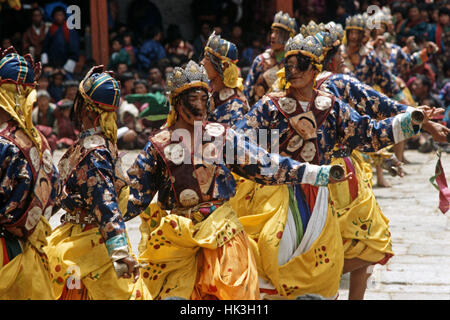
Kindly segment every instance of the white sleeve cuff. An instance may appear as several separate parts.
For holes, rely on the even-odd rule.
[[[304,184],[308,184],[316,186],[328,186],[329,180],[329,173],[331,168],[332,167],[328,165],[324,166],[321,166],[309,164],[305,165],[305,170],[303,176],[302,183]]]
[[[411,120],[411,112],[404,112],[406,113],[399,114],[395,116],[392,122],[392,127],[394,139],[394,143],[397,143],[403,141],[412,137],[416,135],[420,130],[415,131]]]

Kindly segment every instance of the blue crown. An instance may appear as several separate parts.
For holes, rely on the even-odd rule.
[[[0,61],[0,83],[11,83],[35,86],[35,75],[34,68],[31,61],[23,57],[16,53],[7,53]]]

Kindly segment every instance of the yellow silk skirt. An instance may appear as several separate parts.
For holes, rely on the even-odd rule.
[[[330,197],[336,211],[343,241],[344,241],[345,259],[359,258],[366,261],[384,263],[393,255],[392,246],[392,241],[388,225],[389,221],[383,214],[375,198],[372,188],[372,169],[369,163],[364,160],[360,152],[355,150],[351,154],[350,158],[353,164],[357,181],[358,190],[357,197],[353,199],[350,194],[349,181],[346,181],[329,185]],[[339,164],[346,168],[346,174],[350,173],[343,158],[334,158],[331,164]]]
[[[4,258],[4,250],[2,242],[0,242],[0,300],[54,300],[47,257],[42,249],[47,243],[46,236],[51,233],[51,227],[46,219],[42,216],[35,230],[23,245],[21,253],[5,265],[3,265]]]
[[[259,299],[258,275],[253,255],[248,243],[248,239],[236,214],[228,203],[224,203],[204,220],[195,225],[188,217],[172,214],[167,215],[166,211],[160,209],[156,203],[152,203],[147,210],[140,215],[142,222],[140,229],[142,236],[139,246],[139,262],[148,266],[142,270],[144,282],[155,299],[162,299],[173,296],[189,299],[253,300]]]
[[[109,255],[105,244],[98,227],[93,227],[85,231],[80,224],[67,223],[56,228],[48,238],[48,246],[44,248],[49,258],[49,262],[52,280],[52,286],[55,298],[59,299],[67,288],[78,291],[86,290],[86,293],[75,294],[71,292],[64,299],[77,298],[83,298],[95,300],[138,300],[142,299],[149,300],[151,296],[142,279],[142,273],[136,284],[130,279],[118,278]]]
[[[283,265],[278,265],[278,253],[289,210],[289,193],[287,185],[275,186],[263,186],[235,175],[237,183],[237,193],[229,202],[238,214],[241,222],[250,239],[252,249],[257,263],[259,276],[273,285],[277,291],[272,295],[278,295],[289,299],[293,299],[300,295],[307,294],[318,294],[326,298],[334,297],[338,292],[343,265],[343,252],[342,241],[336,215],[330,206],[328,206],[326,221],[321,233],[306,252],[296,256]]]

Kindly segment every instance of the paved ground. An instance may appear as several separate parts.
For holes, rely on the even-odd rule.
[[[375,188],[374,191],[381,208],[390,221],[390,226],[393,242],[393,249],[395,254],[385,266],[375,266],[373,274],[369,280],[369,288],[366,292],[365,299],[388,300],[423,300],[427,299],[438,300],[450,300],[450,273],[448,272],[450,265],[450,211],[445,216],[438,208],[438,193],[430,183],[429,178],[434,175],[435,166],[437,159],[435,153],[424,154],[414,151],[406,151],[406,158],[414,163],[405,166],[405,171],[409,174],[403,178],[388,178],[393,186],[389,188]],[[340,299],[348,299],[348,276],[344,276],[341,282]],[[441,160],[449,182],[450,172],[450,154],[443,153]]]
[[[450,211],[445,216],[438,210],[438,193],[430,183],[429,179],[434,173],[435,164],[437,159],[434,153],[422,154],[416,151],[406,151],[406,157],[413,163],[405,166],[405,170],[408,174],[405,178],[387,177],[393,186],[389,188],[378,188],[374,189],[380,206],[385,214],[390,220],[390,229],[392,234],[395,256],[384,266],[376,266],[372,276],[369,280],[369,288],[366,293],[366,299],[385,300],[423,300],[428,299],[441,300],[450,300],[450,224]],[[140,219],[137,218],[127,223],[133,250],[137,253],[137,246],[140,239],[139,228]],[[342,280],[339,299],[343,300],[347,299],[348,291],[348,277],[344,276]],[[450,154],[443,153],[442,162],[449,182],[450,174]],[[128,168],[137,156],[137,151],[131,151],[124,155],[124,165]],[[56,226],[59,218],[55,216],[51,221],[52,226]],[[54,160],[58,161],[62,154],[56,151]]]

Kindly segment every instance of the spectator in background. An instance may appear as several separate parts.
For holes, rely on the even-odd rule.
[[[57,103],[61,102],[65,102],[69,101],[73,102],[74,101],[78,90],[79,84],[79,82],[75,80],[68,80],[63,82],[64,89],[63,94],[63,98]]]
[[[75,29],[70,31],[66,23],[66,14],[63,7],[56,7],[52,13],[53,23],[50,27],[43,44],[43,52],[41,58],[42,64],[49,64],[54,67],[59,68],[64,68],[64,70],[70,73],[74,72],[76,64],[79,60],[80,46],[80,41],[78,33]]]
[[[166,58],[166,53],[164,48],[161,43],[163,37],[163,33],[159,27],[155,27],[149,33],[146,41],[142,45],[139,51],[138,56],[138,63],[140,71],[149,70],[150,66],[156,63],[160,60]]]
[[[399,34],[402,26],[405,21],[406,17],[406,11],[404,7],[399,3],[397,3],[393,5],[392,11],[394,30],[396,34]]]
[[[240,25],[236,24],[234,24],[231,29],[231,33],[229,39],[229,41],[235,44],[238,50],[239,55],[243,50],[245,45],[242,36],[242,29]]]
[[[446,7],[441,7],[438,11],[438,22],[434,24],[430,24],[427,35],[429,40],[434,42],[438,45],[439,49],[436,61],[439,81],[441,80],[444,75],[445,78],[445,70],[444,66],[450,59],[450,9]]]
[[[48,93],[50,94],[52,102],[56,103],[56,102],[60,101],[63,97],[64,89],[63,80],[64,82],[65,75],[64,71],[59,69],[56,69],[53,73],[50,78],[50,82],[48,88]]]
[[[201,23],[200,32],[200,34],[196,37],[193,43],[194,50],[194,54],[192,58],[195,61],[199,61],[201,55],[205,46],[209,36],[211,33],[211,25],[209,22],[205,21]]]
[[[255,58],[264,51],[263,38],[262,36],[258,35],[253,35],[251,39],[251,46],[246,47],[242,52],[242,53],[239,65],[242,66],[250,66]]]
[[[133,88],[135,79],[133,73],[128,71],[126,72],[125,72],[119,77],[118,78],[120,82],[121,86],[121,93],[122,97],[123,97],[132,93]]]
[[[119,116],[117,136],[117,145],[119,149],[141,149],[137,145],[137,130],[136,125],[139,114],[139,110],[132,104],[127,102],[128,101],[123,101],[120,106],[118,113]]]
[[[430,24],[428,29],[427,36],[428,40],[434,42],[438,45],[439,49],[439,53],[445,52],[445,46],[443,36],[445,32],[450,32],[450,10],[445,7],[443,7],[438,10],[438,22],[436,23]]]
[[[70,117],[71,113],[71,109],[73,106],[73,101],[69,100],[61,100],[57,105],[54,115],[55,120],[54,131],[57,137],[56,146],[59,149],[67,148],[73,145],[77,138],[79,132],[76,130],[74,125]]]
[[[119,62],[117,66],[116,73],[116,75],[119,79],[124,73],[129,71],[128,65],[125,63]]]
[[[170,24],[167,31],[167,43],[165,47],[167,58],[174,64],[179,65],[185,63],[191,59],[194,53],[194,49],[192,45],[187,41],[183,39],[179,25]]]
[[[148,81],[150,86],[157,85],[158,85],[162,88],[165,88],[165,81],[162,75],[161,70],[157,67],[151,67],[149,71]]]
[[[43,14],[40,8],[36,8],[32,10],[32,24],[26,31],[23,35],[22,42],[23,54],[30,53],[34,59],[40,58],[42,53],[43,45],[45,38],[49,28],[46,24],[43,19]]]
[[[127,32],[123,35],[123,47],[124,49],[128,54],[130,56],[131,66],[135,66],[136,64],[136,57],[138,52],[136,47],[134,47],[133,42],[133,38],[131,33]]]
[[[39,90],[41,90],[48,91],[49,83],[49,79],[50,77],[48,73],[42,73],[38,81],[38,85],[36,89]]]
[[[32,120],[37,129],[46,137],[52,150],[55,150],[57,138],[53,131],[53,127],[55,122],[54,112],[56,108],[55,104],[51,103],[49,94],[47,91],[39,90],[37,93],[36,107],[32,110]]]
[[[414,36],[416,39],[424,37],[427,32],[427,24],[422,18],[419,8],[418,4],[414,3],[411,3],[408,9],[408,20],[404,21],[400,29],[399,34],[399,40],[403,42],[410,36]]]
[[[148,82],[142,79],[134,80],[133,93],[124,98],[128,100],[129,102],[128,97],[133,96],[139,96],[147,94],[149,90]],[[134,101],[133,103],[137,109],[141,112],[141,107],[146,104],[139,101]]]
[[[112,54],[111,54],[108,65],[108,70],[117,70],[117,67],[119,63],[125,63],[129,68],[131,65],[131,59],[128,53],[124,48],[124,45],[123,40],[121,37],[117,37],[112,40],[111,45]]]
[[[430,93],[432,88],[432,82],[425,75],[421,74],[416,74],[414,78],[410,84],[410,90],[414,100],[419,104],[417,105],[424,105],[424,100],[430,97]]]

